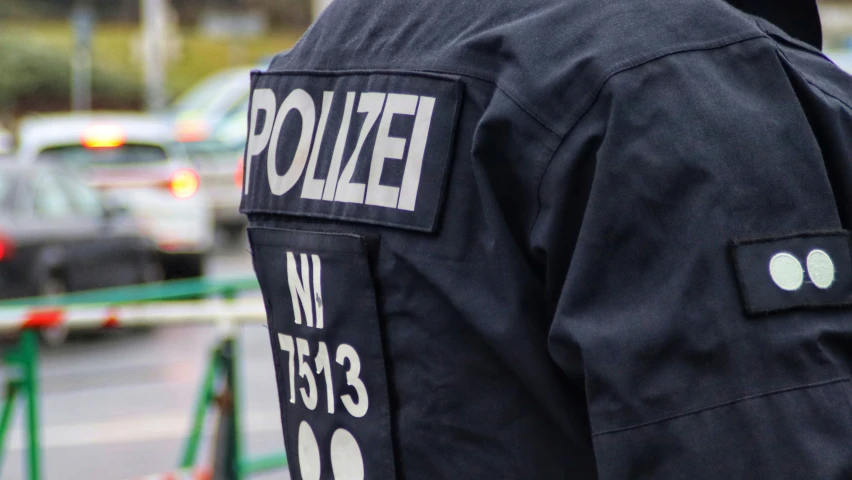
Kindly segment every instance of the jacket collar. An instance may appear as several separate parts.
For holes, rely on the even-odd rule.
[[[822,49],[822,29],[816,0],[727,0],[730,4],[746,13],[763,18],[774,24],[793,38],[809,44],[818,49]]]

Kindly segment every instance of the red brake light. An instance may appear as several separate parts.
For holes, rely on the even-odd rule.
[[[92,125],[86,128],[82,135],[81,142],[85,147],[94,149],[101,148],[113,148],[118,147],[124,144],[126,140],[126,133],[119,125],[101,124],[99,125]]]
[[[0,262],[4,261],[12,256],[14,252],[14,245],[10,239],[1,234],[0,235]]]
[[[169,188],[172,194],[177,198],[184,199],[193,196],[198,190],[200,186],[200,179],[198,174],[194,171],[190,169],[181,169],[174,172],[171,176],[169,182]]]
[[[234,175],[234,181],[236,186],[242,190],[243,186],[244,172],[244,158],[241,156],[238,160],[236,169]]]

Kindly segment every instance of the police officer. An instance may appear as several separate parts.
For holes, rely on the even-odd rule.
[[[291,477],[296,480],[833,479],[852,478],[852,261],[848,229],[852,220],[852,80],[822,55],[815,6],[809,3],[772,21],[718,0],[420,0],[347,0],[333,3],[292,50],[275,58],[268,72],[253,74],[242,211],[249,215],[251,251],[267,309]]]

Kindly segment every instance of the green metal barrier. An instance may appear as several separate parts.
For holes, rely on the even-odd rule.
[[[31,330],[23,332],[16,348],[6,355],[5,362],[12,372],[6,382],[2,415],[0,419],[0,467],[1,467],[15,402],[24,401],[26,409],[26,430],[28,438],[27,463],[30,480],[37,480],[41,479],[40,468],[39,427],[38,403],[37,399],[38,387],[37,367],[38,363],[38,339],[37,332]]]
[[[85,304],[90,305],[110,304],[115,305],[154,301],[180,300],[189,298],[222,296],[229,298],[239,291],[254,290],[260,288],[254,276],[228,279],[208,279],[204,278],[153,283],[71,293],[47,297],[32,297],[0,301],[0,309],[6,307],[37,306],[60,306]]]
[[[219,420],[214,439],[214,464],[213,479],[218,480],[242,480],[249,475],[283,468],[288,465],[285,453],[274,454],[252,459],[243,457],[239,403],[239,374],[236,334],[232,332],[217,342],[210,354],[194,410],[189,434],[180,462],[180,468],[190,468],[196,465],[206,416],[211,409],[217,410]],[[203,297],[222,297],[232,300],[239,292],[259,289],[255,277],[232,279],[203,279],[174,281],[74,293],[47,298],[41,297],[1,301],[0,308],[81,305],[105,305],[118,306],[122,304],[174,300]],[[38,383],[38,365],[39,343],[37,330],[24,330],[21,334],[16,345],[5,357],[5,363],[10,373],[7,378],[0,417],[0,470],[3,463],[6,443],[16,403],[22,401],[26,408],[26,419],[28,480],[41,480],[41,454],[39,442]]]
[[[207,412],[212,408],[218,409],[219,419],[214,438],[213,469],[213,480],[241,480],[252,474],[288,467],[286,454],[275,454],[253,459],[244,458],[243,449],[240,409],[238,354],[236,339],[231,335],[220,341],[212,351],[207,365],[194,411],[192,424],[180,463],[180,469],[195,467]],[[217,384],[221,384],[220,388],[216,388]]]

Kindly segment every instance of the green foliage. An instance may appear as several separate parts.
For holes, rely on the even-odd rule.
[[[14,110],[16,103],[23,98],[31,99],[40,96],[52,99],[70,98],[71,72],[70,58],[66,50],[56,49],[34,42],[22,36],[8,36],[0,35],[0,110]],[[92,71],[93,94],[94,98],[127,99],[138,99],[142,93],[141,83],[135,75],[130,75],[95,64]]]
[[[70,107],[72,31],[67,21],[3,21],[0,15],[0,125],[22,115],[38,111],[66,110]],[[259,65],[260,59],[291,47],[303,32],[301,28],[283,29],[264,36],[249,38],[217,38],[206,36],[196,30],[187,28],[180,31],[180,39],[174,46],[173,56],[167,67],[167,91],[170,98],[174,98],[203,78],[226,68],[245,65]],[[93,78],[93,99],[95,108],[117,109],[139,109],[144,104],[143,70],[139,50],[139,28],[137,24],[107,23],[96,24],[92,43],[94,67]]]

